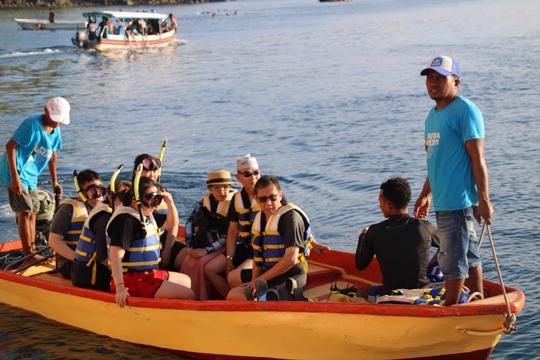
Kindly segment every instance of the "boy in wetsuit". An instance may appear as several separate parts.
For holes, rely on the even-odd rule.
[[[426,270],[429,258],[429,252],[432,246],[439,246],[435,236],[436,226],[426,220],[420,220],[408,215],[408,206],[411,196],[410,186],[405,179],[397,177],[388,180],[380,186],[379,203],[381,211],[387,219],[363,229],[360,235],[355,257],[356,261],[356,267],[360,270],[367,268],[375,255],[380,266],[383,277],[383,286],[373,286],[360,289],[359,295],[367,297],[368,293],[374,297],[387,294],[394,289],[404,288],[409,289],[422,287],[428,283],[426,276]]]

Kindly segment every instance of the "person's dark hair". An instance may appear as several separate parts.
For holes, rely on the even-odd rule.
[[[144,153],[137,156],[134,161],[133,172],[134,173],[135,173],[138,166],[140,164],[146,159],[153,159],[153,156],[149,155],[151,154]]]
[[[399,209],[406,208],[411,198],[411,191],[408,181],[400,177],[395,177],[388,180],[381,184],[380,189],[382,190],[382,194],[384,198],[392,203],[392,205]]]
[[[150,187],[154,186],[159,190],[157,191],[162,191],[162,187],[160,185],[149,178],[145,177],[141,177],[139,181],[139,194],[142,196],[146,191]],[[117,195],[122,202],[123,206],[129,206],[135,198],[134,191],[133,193],[133,188],[130,183],[129,189],[129,190],[117,193]]]
[[[173,16],[173,14],[171,13],[169,13],[169,17],[172,18]]]
[[[262,175],[257,182],[254,187],[254,193],[256,196],[258,188],[259,189],[264,188],[268,186],[273,184],[279,192],[280,190],[281,192],[281,188],[277,177],[272,175]]]
[[[132,184],[134,181],[135,175],[138,165],[142,163],[144,159],[153,159],[153,156],[149,155],[151,154],[144,153],[137,156],[134,161],[133,171],[132,180]]]
[[[86,169],[77,174],[77,180],[80,186],[82,187],[84,183],[85,183],[97,180],[101,180],[101,178],[98,173],[94,171],[89,169]]]

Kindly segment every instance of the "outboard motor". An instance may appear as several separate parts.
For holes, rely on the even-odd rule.
[[[81,48],[87,47],[88,43],[88,39],[87,35],[85,31],[77,31],[76,34],[74,41],[75,45]]]

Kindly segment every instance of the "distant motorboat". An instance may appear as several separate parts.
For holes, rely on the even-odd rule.
[[[102,50],[119,49],[121,50],[139,48],[161,47],[169,45],[176,41],[176,30],[167,26],[166,21],[168,15],[150,12],[97,11],[83,13],[83,17],[88,18],[88,29],[84,29],[78,30],[72,39],[72,43],[76,46],[80,48]],[[99,20],[113,23],[113,31],[109,31],[108,27],[100,27],[96,24]],[[146,25],[144,30],[138,25],[141,19]]]
[[[48,19],[31,19],[15,18],[14,21],[24,30],[75,30],[87,27],[85,21],[62,21],[58,20],[51,23]]]

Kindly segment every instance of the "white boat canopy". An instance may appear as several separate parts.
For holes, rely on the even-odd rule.
[[[169,16],[166,14],[157,13],[149,12],[135,12],[113,11],[99,11],[95,12],[87,12],[83,13],[83,17],[96,17],[94,18],[106,16],[111,18],[124,19],[155,19],[160,20],[165,19]]]

